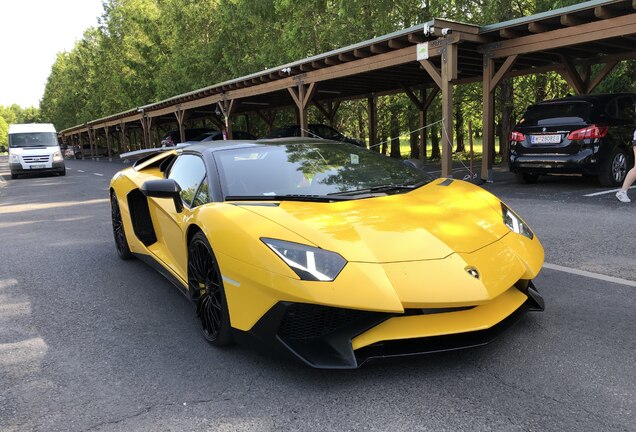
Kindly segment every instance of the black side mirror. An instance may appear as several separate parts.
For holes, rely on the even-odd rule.
[[[5,151],[6,153],[7,149],[4,145],[2,146],[0,146],[0,152],[4,153]]]
[[[181,188],[175,180],[171,179],[161,179],[157,180],[149,180],[143,183],[139,190],[147,197],[162,198],[170,198],[174,200],[175,208],[178,213],[183,212],[183,205],[180,194]]]

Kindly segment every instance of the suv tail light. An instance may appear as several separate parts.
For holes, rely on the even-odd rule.
[[[516,131],[512,131],[510,137],[510,141],[517,142],[521,142],[525,141],[526,138],[524,134],[521,133]]]
[[[608,127],[600,127],[595,125],[591,125],[591,126],[570,132],[567,136],[568,140],[578,140],[589,139],[602,138],[606,135],[608,131]]]

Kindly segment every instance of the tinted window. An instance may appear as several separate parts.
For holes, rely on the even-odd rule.
[[[635,119],[636,115],[634,103],[631,97],[621,97],[616,100],[617,117],[623,119]]]
[[[178,157],[171,169],[168,178],[173,179],[178,183],[181,188],[181,197],[185,205],[191,206],[198,189],[205,177],[205,166],[201,158],[194,155],[185,154]]]
[[[527,126],[545,126],[554,124],[583,123],[589,121],[592,106],[585,102],[572,101],[574,102],[568,102],[530,106],[520,121],[520,125]]]

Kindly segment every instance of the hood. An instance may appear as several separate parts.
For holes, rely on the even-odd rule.
[[[455,252],[469,253],[496,241],[510,232],[503,223],[499,200],[481,188],[465,182],[438,179],[409,193],[330,203],[282,201],[279,206],[261,206],[245,203],[241,206],[292,231],[307,240],[307,244],[312,244],[324,249],[338,252],[349,262],[363,262],[384,263],[421,260],[441,259]]]

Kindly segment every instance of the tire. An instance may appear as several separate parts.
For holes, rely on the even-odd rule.
[[[213,252],[207,239],[203,233],[199,231],[193,236],[188,248],[188,287],[196,306],[197,315],[201,323],[202,333],[205,339],[211,344],[218,347],[232,344],[233,340],[231,330],[229,313],[220,270]]]
[[[117,198],[114,192],[111,195],[111,214],[115,244],[118,255],[122,260],[129,260],[134,257],[129,248],[127,242],[120,210]]]
[[[522,184],[533,184],[537,182],[539,177],[539,174],[528,173],[524,172],[516,172],[515,175],[517,179],[518,182]]]
[[[11,173],[11,179],[16,179],[18,178],[18,174]]]
[[[628,170],[628,160],[626,151],[620,147],[616,147],[612,152],[608,160],[598,177],[600,184],[606,187],[612,187],[622,185]]]
[[[65,176],[66,175],[66,171],[65,169],[63,170],[58,173],[60,177],[61,176]]]

